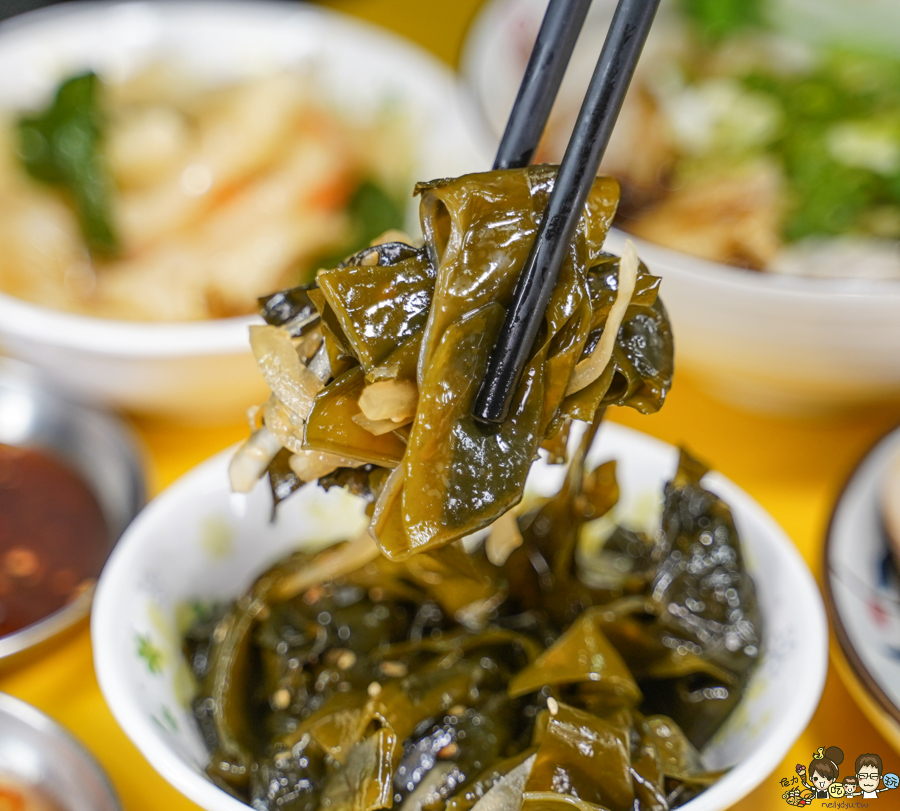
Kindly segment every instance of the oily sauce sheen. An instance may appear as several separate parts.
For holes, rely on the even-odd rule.
[[[108,552],[108,529],[96,498],[79,476],[64,464],[44,452],[0,444],[0,635],[8,634],[34,622],[61,608],[91,586],[99,574]]]

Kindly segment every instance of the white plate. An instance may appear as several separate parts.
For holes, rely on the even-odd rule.
[[[831,519],[824,550],[826,603],[834,631],[844,658],[838,661],[844,675],[850,676],[848,686],[872,722],[896,748],[900,751],[900,581],[881,519],[879,496],[885,474],[900,452],[900,429],[896,429],[877,443],[861,462],[846,484]]]
[[[246,811],[246,807],[213,785],[203,774],[207,753],[186,702],[190,685],[176,625],[178,609],[194,600],[227,600],[236,597],[269,565],[301,544],[347,537],[364,526],[362,503],[337,488],[325,493],[313,485],[302,489],[283,505],[276,521],[270,524],[271,498],[264,482],[247,496],[231,495],[227,485],[228,450],[191,471],[151,503],[124,535],[99,581],[92,620],[95,665],[102,692],[121,727],[161,775],[192,800],[209,811]],[[822,692],[827,662],[826,622],[820,594],[806,566],[788,537],[767,513],[737,486],[714,472],[704,482],[731,506],[742,540],[747,566],[754,575],[764,622],[763,654],[739,706],[703,753],[710,768],[734,766],[724,778],[684,807],[693,811],[718,811],[729,806],[760,783],[777,766],[810,719]],[[607,423],[595,445],[594,459],[617,458],[622,500],[617,508],[620,518],[643,521],[660,506],[662,486],[676,471],[677,449],[623,427]],[[531,472],[530,486],[543,492],[558,486],[562,471],[538,461]]]
[[[64,4],[17,17],[0,25],[0,109],[17,109],[45,102],[60,79],[82,69],[125,76],[158,59],[172,59],[212,79],[234,79],[312,63],[317,81],[337,106],[365,116],[389,98],[410,114],[417,137],[411,154],[417,180],[481,170],[490,164],[490,154],[472,140],[453,74],[435,58],[413,44],[381,28],[309,4],[247,0],[243,2],[141,2]],[[149,324],[101,319],[54,311],[0,293],[0,347],[40,367],[62,382],[107,404],[143,412],[202,421],[238,418],[246,407],[268,396],[249,349],[247,327],[255,318],[235,318],[185,324]]]

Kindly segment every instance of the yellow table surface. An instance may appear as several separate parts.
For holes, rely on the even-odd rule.
[[[609,418],[676,444],[682,444],[744,488],[772,514],[795,542],[817,578],[821,581],[821,552],[828,519],[841,485],[865,450],[900,419],[900,407],[822,421],[777,419],[747,414],[722,405],[703,394],[684,374],[680,372],[663,411],[650,417],[614,408]],[[91,750],[109,774],[125,809],[132,811],[186,811],[197,808],[158,776],[116,724],[100,693],[93,668],[89,633],[86,622],[49,652],[0,674],[0,690],[28,701],[62,723]],[[809,763],[812,753],[820,746],[840,745],[850,762],[858,753],[874,751],[893,761],[890,746],[862,714],[831,666],[823,698],[815,716],[779,768],[733,808],[743,810],[784,807],[778,778],[793,775],[796,762]],[[421,43],[450,64],[455,65],[467,26],[480,0],[330,0],[326,5],[381,23]],[[202,460],[245,436],[243,424],[201,429],[136,420],[135,425],[147,448],[149,491],[154,494]]]

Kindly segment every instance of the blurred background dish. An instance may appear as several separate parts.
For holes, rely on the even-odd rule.
[[[106,776],[92,756],[64,729],[50,718],[24,702],[0,692],[0,806],[11,811],[118,811],[121,807]]]
[[[900,279],[900,89],[896,42],[883,41],[882,29],[898,19],[891,3],[868,2],[862,15],[847,0],[825,0],[813,8],[795,0],[727,0],[714,4],[686,1],[665,6],[655,24],[602,167],[621,181],[623,192],[617,218],[622,229],[655,243],[717,262],[759,270],[814,277]],[[474,32],[467,61],[492,133],[500,133],[546,2],[503,0],[489,5]],[[538,158],[555,162],[561,158],[615,3],[595,4],[547,129]],[[845,25],[846,16],[858,23],[855,30]],[[484,45],[492,37],[499,48]]]
[[[0,359],[0,660],[8,660],[51,639],[88,614],[96,581],[114,544],[144,503],[144,487],[140,456],[131,432],[112,415],[87,405],[49,385],[36,371],[8,359]]]
[[[693,15],[680,14],[676,4],[664,8],[653,30],[602,168],[622,180],[623,199],[616,225],[640,238],[639,253],[666,280],[664,297],[678,337],[678,360],[720,397],[754,409],[808,413],[900,396],[900,363],[892,349],[900,339],[900,326],[893,314],[900,303],[900,99],[892,77],[900,74],[895,44],[886,33],[898,12],[891,2],[868,2],[863,12],[846,0],[810,4],[797,0],[765,0],[751,3],[685,3]],[[489,135],[501,133],[546,3],[542,0],[494,0],[483,9],[468,38],[461,68],[477,99]],[[615,3],[605,0],[594,4],[548,128],[541,154],[545,160],[559,160]],[[609,248],[620,249],[623,235],[612,232]]]
[[[402,100],[385,96],[369,109],[339,110],[317,78],[316,63],[266,72],[240,80],[211,80],[194,67],[163,58],[123,75],[87,72],[65,78],[40,107],[8,117],[0,131],[0,203],[6,214],[0,226],[0,248],[5,256],[0,281],[4,292],[39,305],[104,318],[134,321],[196,321],[256,313],[258,296],[311,281],[315,271],[363,248],[387,230],[403,228],[412,185],[411,144],[415,137]],[[70,147],[73,132],[86,142],[83,150]]]
[[[900,460],[900,429],[895,429],[876,444],[865,456],[847,482],[831,518],[824,550],[826,606],[840,649],[833,649],[833,657],[854,697],[872,722],[893,746],[900,752],[900,574],[897,551],[898,538],[889,530],[896,529],[898,464]]]
[[[0,229],[0,345],[110,404],[138,411],[207,421],[234,417],[263,394],[248,348],[247,331],[258,296],[304,281],[318,268],[386,231],[409,223],[417,205],[409,196],[414,181],[481,168],[489,161],[467,132],[452,75],[428,55],[382,30],[321,9],[277,3],[209,4],[81,3],[46,9],[8,21],[0,29],[0,197],[7,214]],[[71,132],[78,132],[79,150],[66,145]]]
[[[193,620],[189,606],[235,598],[268,566],[296,548],[354,536],[365,526],[364,503],[342,490],[306,486],[282,504],[275,521],[270,521],[272,499],[264,482],[245,497],[229,492],[227,470],[231,452],[227,450],[196,468],[156,499],[131,527],[102,575],[91,630],[98,678],[106,700],[125,732],[166,780],[208,811],[237,811],[245,807],[202,775],[208,755],[187,701],[188,674],[179,633]],[[690,803],[695,811],[724,809],[753,788],[773,769],[806,725],[820,697],[826,664],[826,626],[820,595],[801,557],[776,523],[745,493],[719,474],[710,474],[704,483],[731,505],[748,566],[756,582],[767,637],[761,659],[738,708],[703,752],[709,768],[735,765],[722,779]],[[649,513],[658,514],[662,484],[673,475],[677,462],[677,449],[611,423],[602,427],[591,456],[594,463],[615,457],[621,496],[615,517],[644,523]],[[528,479],[533,492],[549,494],[559,487],[562,471],[538,461]]]

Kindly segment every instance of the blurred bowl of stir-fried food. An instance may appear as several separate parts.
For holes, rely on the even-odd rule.
[[[482,548],[476,539],[397,562],[383,558],[366,534],[365,501],[342,487],[305,486],[281,503],[272,521],[272,494],[263,482],[245,496],[231,493],[228,482],[229,451],[204,463],[166,491],[133,524],[101,578],[92,623],[95,663],[102,691],[118,721],[155,769],[204,809],[278,808],[291,801],[309,810],[352,801],[354,785],[378,807],[519,808],[524,787],[526,804],[566,801],[566,786],[536,788],[549,757],[558,757],[583,795],[610,809],[642,807],[654,796],[701,811],[727,808],[770,773],[808,722],[821,693],[826,665],[826,628],[819,590],[791,542],[765,512],[737,486],[662,443],[615,425],[604,425],[585,458],[570,439],[571,467],[536,462],[516,522],[499,521]],[[692,642],[660,654],[654,606],[684,604],[688,623],[705,620],[690,580],[697,572],[678,563],[682,543],[701,571],[726,575],[733,587],[722,591],[721,648]],[[550,567],[532,586],[512,586],[547,539]],[[566,750],[565,733],[575,718],[592,730],[580,748]],[[573,621],[568,608],[589,592],[599,601]],[[505,684],[502,675],[519,654],[532,662]],[[495,591],[485,571],[511,578],[508,591]],[[491,764],[491,781],[471,780],[477,762]],[[539,744],[511,740],[533,728]],[[579,539],[574,548],[556,536],[574,533]],[[673,544],[668,555],[657,545],[663,535]],[[578,570],[577,581],[563,578],[569,564]],[[597,761],[572,766],[587,751]],[[643,742],[633,751],[619,739]],[[521,547],[507,541],[518,530]],[[267,743],[283,736],[290,746]]]
[[[263,388],[246,340],[258,297],[299,283],[388,230],[404,227],[415,207],[409,193],[413,180],[479,168],[486,161],[468,135],[451,74],[426,53],[380,29],[302,4],[238,3],[84,3],[40,11],[9,21],[0,28],[0,317],[0,346],[111,404],[145,412],[203,419],[233,416],[260,396]]]
[[[900,363],[894,350],[900,339],[900,175],[900,61],[897,57],[898,7],[887,0],[861,4],[847,0],[760,0],[716,3],[685,0],[660,10],[602,167],[622,182],[622,201],[609,242],[615,252],[628,232],[653,272],[665,277],[665,298],[677,337],[679,368],[693,372],[721,397],[755,408],[807,412],[900,396]],[[471,32],[463,60],[464,73],[480,104],[486,130],[496,137],[503,127],[546,4],[545,0],[499,0],[487,6]],[[594,3],[549,124],[539,157],[556,162],[563,151],[615,3]]]

